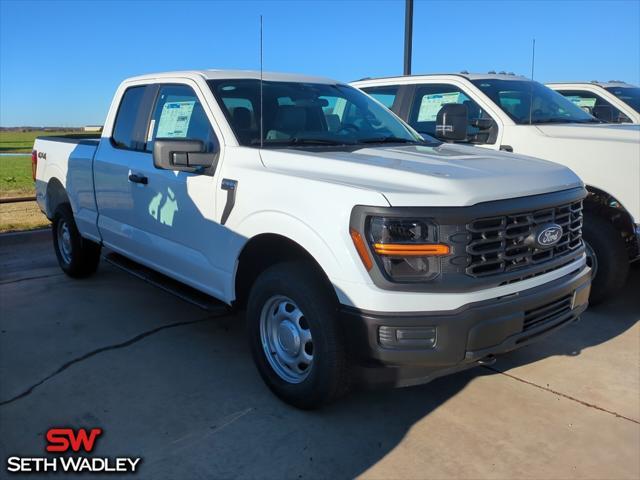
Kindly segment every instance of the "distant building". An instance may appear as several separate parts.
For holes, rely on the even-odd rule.
[[[86,125],[88,126],[84,126],[83,129],[86,132],[99,132],[102,130],[102,126],[98,125]]]

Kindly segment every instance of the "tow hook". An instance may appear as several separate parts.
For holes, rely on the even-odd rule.
[[[497,358],[493,355],[489,355],[477,361],[478,365],[488,366],[492,365],[496,362]]]

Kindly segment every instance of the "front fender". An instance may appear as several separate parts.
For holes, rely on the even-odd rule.
[[[286,213],[277,211],[258,211],[244,218],[234,229],[240,237],[246,239],[245,244],[249,239],[262,234],[275,234],[285,237],[301,246],[313,257],[323,270],[329,279],[340,278],[344,273],[344,268],[341,268],[340,261],[335,251],[315,229],[298,218]]]

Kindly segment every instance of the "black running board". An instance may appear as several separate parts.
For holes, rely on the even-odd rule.
[[[218,300],[191,287],[125,257],[117,253],[110,251],[103,256],[105,260],[112,265],[183,300],[209,312],[222,313],[225,311],[230,311],[230,307]]]

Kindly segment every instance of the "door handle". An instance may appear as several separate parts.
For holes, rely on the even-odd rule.
[[[148,183],[148,179],[146,176],[135,174],[130,174],[128,178],[130,182],[135,183],[137,183],[147,185]]]

